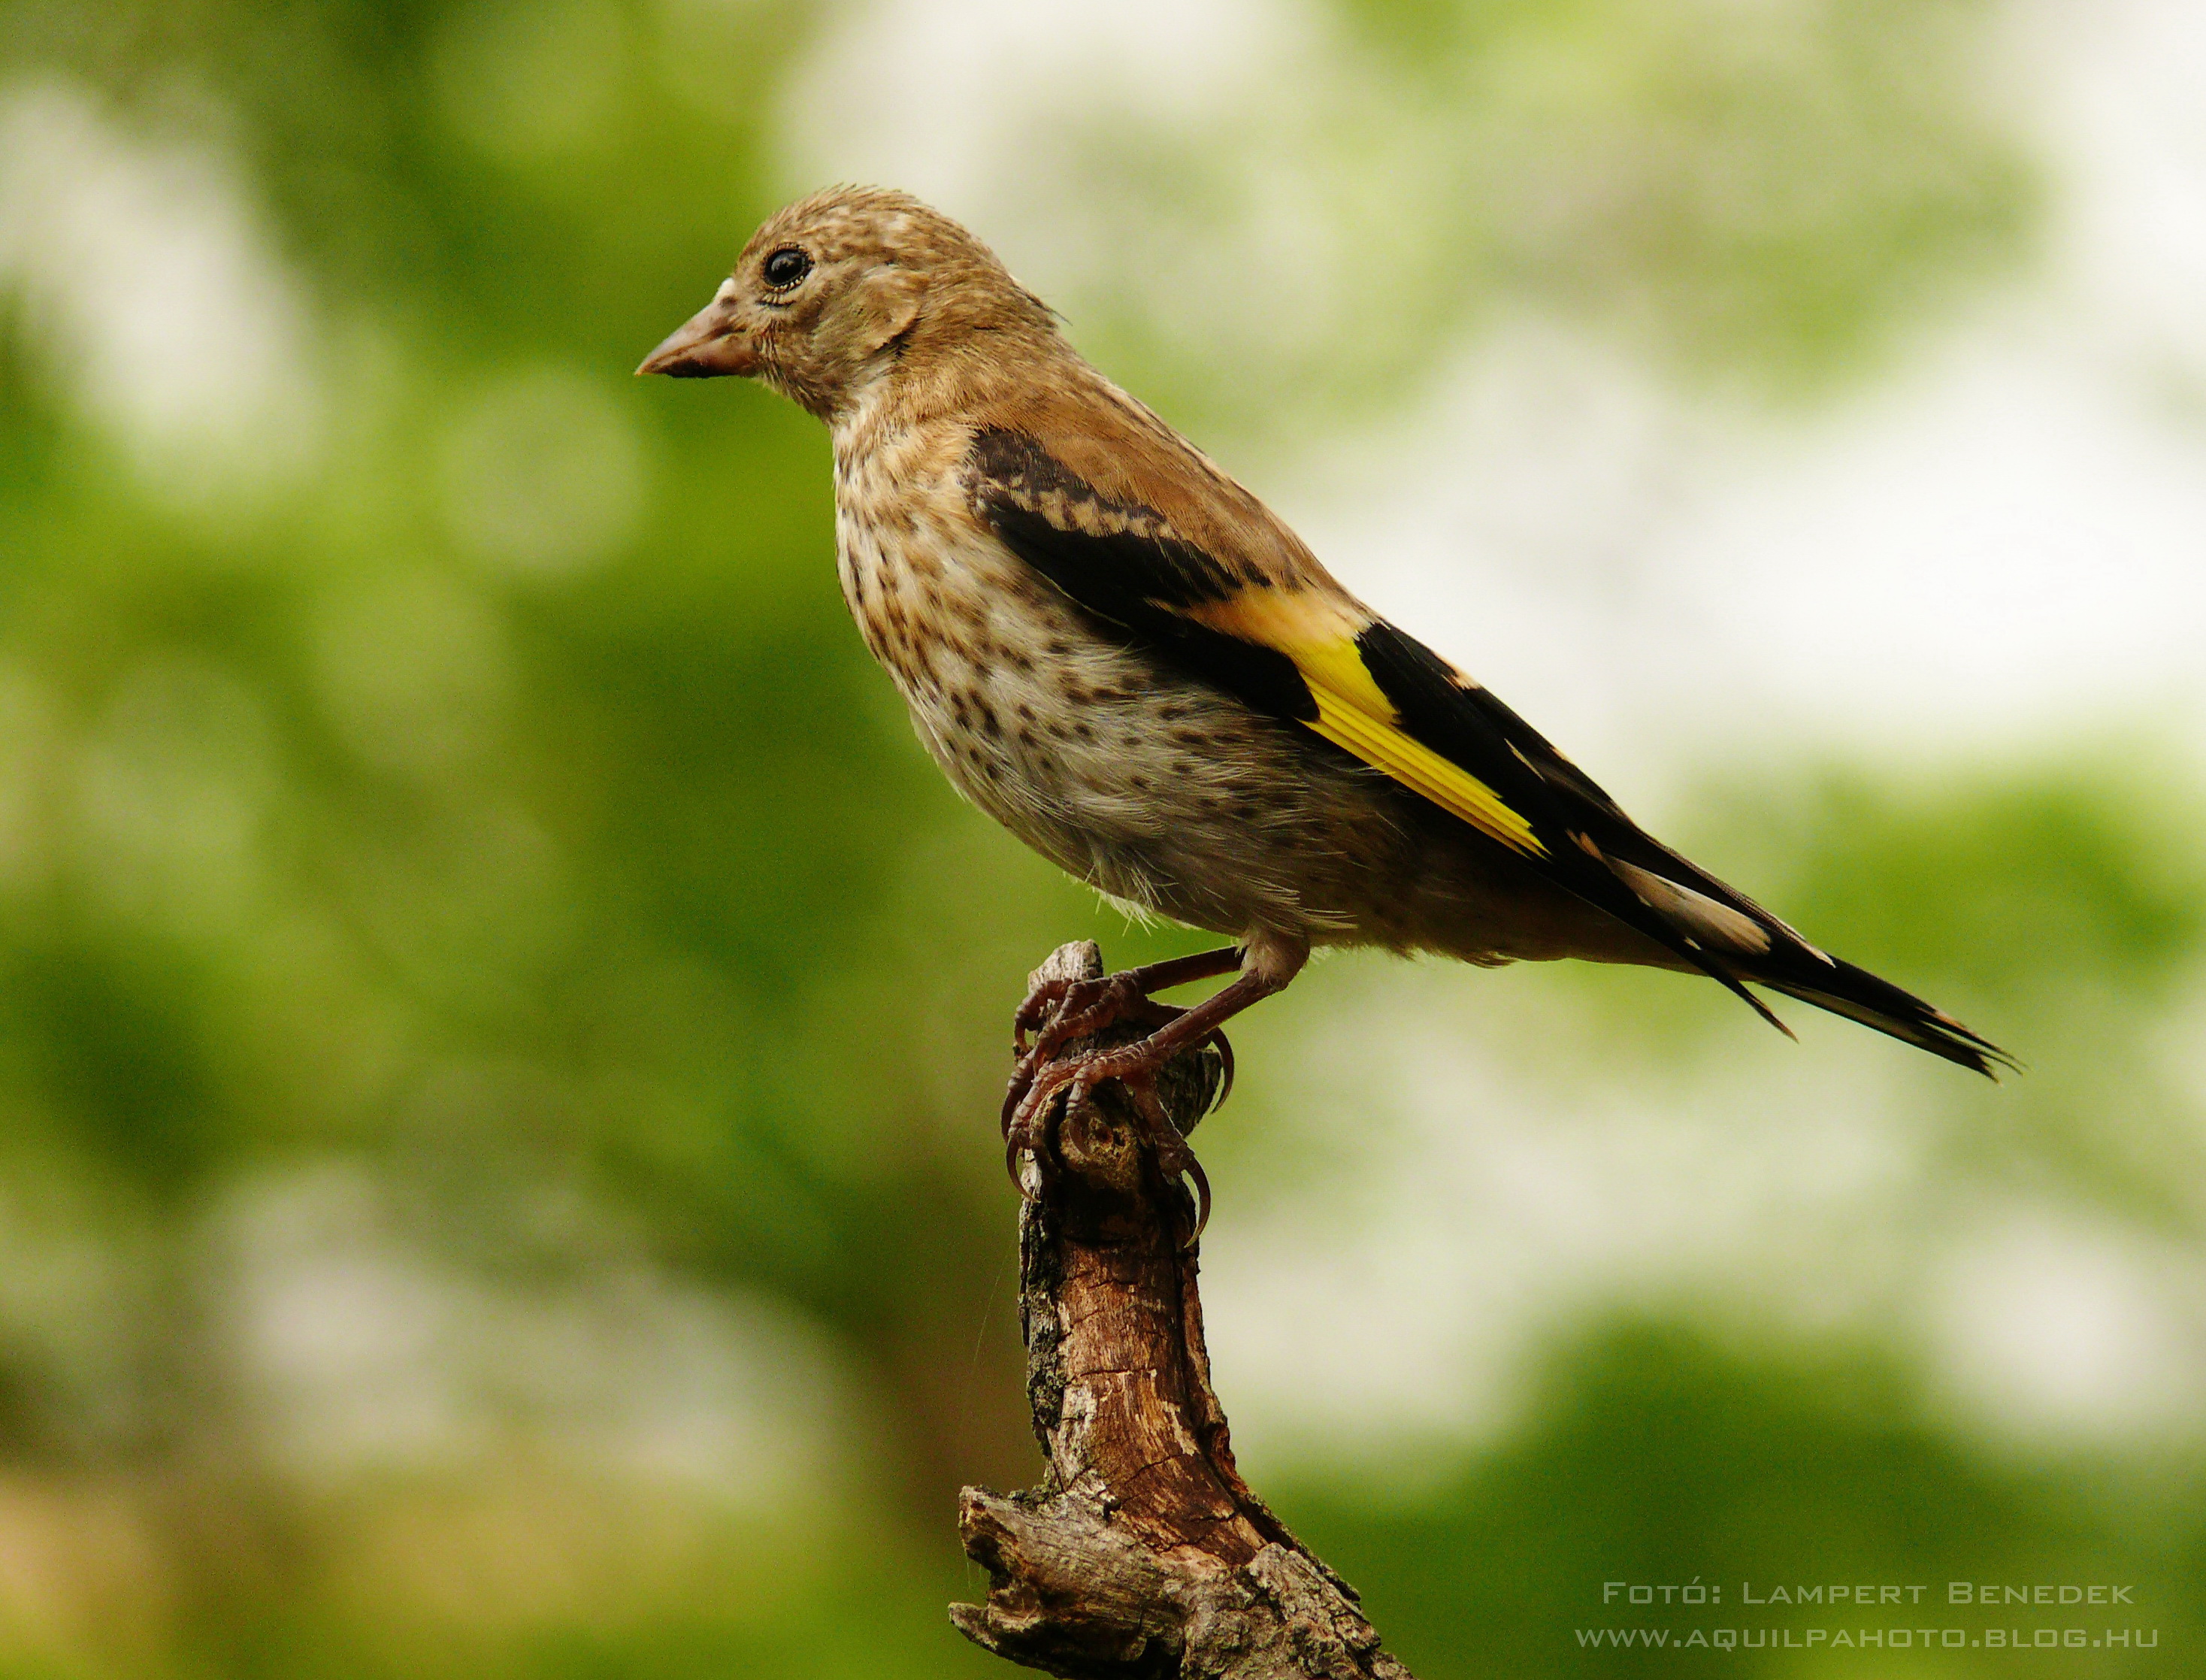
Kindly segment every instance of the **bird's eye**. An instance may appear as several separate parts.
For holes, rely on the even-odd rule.
[[[761,272],[766,284],[774,289],[782,290],[793,287],[802,281],[811,270],[812,263],[807,253],[798,247],[786,247],[775,250],[765,259]]]

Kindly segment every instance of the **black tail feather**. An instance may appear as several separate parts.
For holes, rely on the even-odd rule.
[[[1859,1022],[1995,1081],[2000,1069],[2019,1072],[2022,1065],[2008,1052],[1923,1000],[1855,965],[1801,951],[1785,952],[1791,961],[1747,972],[1743,978]]]

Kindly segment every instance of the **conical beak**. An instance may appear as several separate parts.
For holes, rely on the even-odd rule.
[[[637,375],[664,374],[679,378],[754,375],[760,370],[760,359],[747,334],[737,325],[732,308],[717,299],[659,345],[635,370]]]

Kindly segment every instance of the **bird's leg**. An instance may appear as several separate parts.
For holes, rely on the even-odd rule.
[[[1157,1029],[1177,1019],[1181,1011],[1153,1001],[1150,993],[1231,972],[1241,964],[1239,947],[1228,947],[1131,968],[1092,980],[1053,980],[1042,982],[1028,994],[1014,1017],[1015,1043],[1018,1056],[1004,1103],[1002,1122],[1005,1136],[1039,1070],[1063,1045],[1130,1019]],[[1230,1090],[1233,1063],[1222,1034],[1216,1036],[1226,1069],[1225,1085]]]
[[[1118,1080],[1149,1130],[1160,1167],[1172,1177],[1187,1172],[1196,1179],[1201,1206],[1195,1236],[1207,1219],[1209,1197],[1207,1178],[1155,1093],[1156,1075],[1172,1058],[1192,1047],[1221,1038],[1222,1024],[1250,1005],[1283,989],[1300,967],[1301,952],[1286,962],[1249,967],[1228,986],[1192,1008],[1180,1010],[1142,1040],[1116,1048],[1093,1051],[1040,1069],[1017,1103],[1006,1129],[1007,1158],[1017,1180],[1017,1159],[1023,1151],[1033,1150],[1043,1171],[1049,1171],[1049,1122],[1057,1096],[1067,1093],[1066,1112],[1082,1105],[1097,1084]]]
[[[1123,1004],[1160,991],[1232,972],[1240,966],[1241,952],[1236,945],[1141,966],[1088,980],[1055,979],[1041,982],[1027,997],[1014,1018],[1019,1051],[1028,1051],[1027,1034],[1053,1021],[1065,1024],[1070,1030],[1052,1031],[1058,1043],[1112,1023],[1114,1017],[1099,1018],[1094,1025],[1075,1024],[1099,1008],[1108,1009],[1114,999]]]

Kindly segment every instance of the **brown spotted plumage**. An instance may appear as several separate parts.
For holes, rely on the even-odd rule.
[[[966,229],[901,193],[841,188],[790,206],[760,228],[711,304],[653,353],[639,372],[757,377],[822,419],[832,433],[841,587],[867,646],[903,692],[921,739],[963,795],[1060,866],[1124,903],[1231,937],[1232,949],[1122,976],[1080,998],[1035,999],[1028,1021],[1054,1010],[1041,1050],[1130,1012],[1158,1024],[1143,1044],[1083,1063],[1075,1082],[1118,1076],[1132,1085],[1252,1001],[1286,985],[1317,944],[1374,944],[1488,963],[1571,956],[1703,973],[1768,1014],[1749,982],[1835,1010],[1981,1073],[2005,1057],[1985,1040],[1902,990],[1821,952],[1768,913],[1645,835],[1599,788],[1498,700],[1354,599],[1262,503],[1072,350],[1051,314]],[[1012,1092],[1014,1147],[1028,1143],[1057,1085],[1029,1087],[1031,1053]],[[1148,1002],[1165,986],[1231,971],[1234,983],[1186,1012]]]

